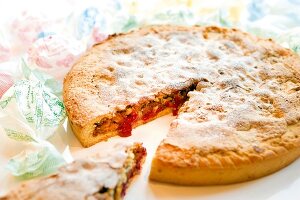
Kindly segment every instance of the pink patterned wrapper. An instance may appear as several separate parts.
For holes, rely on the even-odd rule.
[[[12,56],[11,48],[10,50],[9,48],[4,46],[5,45],[0,44],[0,63],[3,62],[8,61]]]
[[[70,68],[74,62],[86,49],[81,43],[74,39],[68,39],[57,34],[53,34],[40,38],[34,42],[32,46],[28,49],[28,60],[30,64],[35,66],[40,69],[50,74],[59,80],[62,80],[64,76]]]
[[[46,27],[50,26],[50,22],[40,16],[32,16],[26,12],[23,12],[21,16],[18,17],[13,20],[10,26],[10,31],[13,43],[14,44],[13,49],[14,54],[20,54],[26,52],[31,45],[35,40],[37,40],[39,33],[41,33]]]
[[[3,30],[0,30],[0,63],[5,62],[9,60],[13,57],[11,47],[11,45],[7,36]]]
[[[108,38],[108,34],[105,33],[100,31],[99,27],[94,27],[92,31],[91,37],[88,43],[88,48],[89,48],[98,43],[100,43],[107,39]]]
[[[5,73],[1,72],[0,73],[0,99],[6,91],[14,84],[13,78],[9,75]]]

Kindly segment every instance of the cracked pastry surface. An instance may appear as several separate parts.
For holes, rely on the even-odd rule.
[[[111,37],[109,40],[92,48],[73,68],[66,78],[64,86],[64,99],[73,130],[82,143],[88,146],[117,134],[118,130],[106,136],[105,132],[99,133],[93,139],[94,124],[105,117],[113,121],[118,112],[125,112],[129,107],[138,112],[142,102],[148,102],[165,95],[171,95],[184,89],[189,88],[180,104],[177,118],[172,122],[168,135],[159,146],[153,161],[150,178],[159,181],[190,185],[213,184],[222,184],[249,180],[269,174],[287,165],[300,156],[299,122],[300,116],[300,58],[289,50],[278,45],[269,39],[261,39],[238,30],[215,27],[184,27],[167,25],[146,27],[132,32]],[[120,118],[131,119],[132,128],[145,122],[140,114],[134,117],[125,114]],[[153,117],[171,112],[173,108],[161,103],[165,107]]]

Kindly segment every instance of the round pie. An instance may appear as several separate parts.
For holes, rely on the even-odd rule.
[[[72,129],[83,146],[87,147],[116,135],[130,136],[132,128],[171,112],[178,117],[171,123],[168,135],[160,144],[153,160],[150,179],[169,183],[190,185],[225,184],[254,179],[274,172],[284,167],[300,156],[300,58],[296,54],[276,44],[270,39],[261,39],[238,30],[215,27],[186,27],[166,25],[145,27],[129,33],[111,36],[108,40],[93,47],[76,63],[66,77],[64,83],[64,101]]]

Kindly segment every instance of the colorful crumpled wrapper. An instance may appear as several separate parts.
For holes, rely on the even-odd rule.
[[[30,143],[29,148],[23,151],[19,154],[15,156],[8,162],[7,167],[12,173],[14,175],[23,178],[29,178],[49,173],[54,171],[65,162],[61,155],[57,151],[53,145],[46,140],[51,136],[59,125],[64,121],[66,114],[62,101],[55,95],[51,89],[46,87],[42,81],[30,79],[32,80],[18,80],[5,94],[1,99],[0,104],[1,112],[0,119],[0,123],[6,134],[11,139],[21,142]]]
[[[300,2],[296,0],[269,1],[265,0],[243,0],[239,1],[231,0],[224,1],[212,0],[171,0],[161,1],[157,0],[149,1],[128,0],[96,1],[56,0],[51,3],[52,7],[40,10],[38,5],[32,6],[38,8],[34,11],[22,10],[18,14],[7,18],[10,11],[3,5],[0,9],[1,13],[6,13],[4,22],[0,23],[0,124],[7,136],[13,140],[26,144],[24,150],[10,159],[6,166],[14,176],[27,179],[53,172],[60,166],[65,163],[65,159],[48,140],[65,120],[66,114],[62,99],[62,82],[65,75],[80,56],[88,49],[95,44],[104,41],[110,34],[130,31],[137,27],[152,24],[205,25],[214,25],[239,28],[265,38],[271,37],[285,47],[292,49],[295,53],[300,53]],[[31,4],[36,2],[28,1],[24,5]]]
[[[53,76],[58,80],[62,80],[65,75],[69,70],[69,68],[74,62],[82,54],[85,49],[82,44],[78,41],[74,39],[70,39],[57,34],[48,34],[50,35],[43,36],[37,39],[31,46],[28,51],[28,60],[31,66],[38,68],[44,72]]]

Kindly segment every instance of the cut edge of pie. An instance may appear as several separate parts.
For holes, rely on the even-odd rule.
[[[139,102],[135,104],[127,105],[125,109],[120,110],[110,113],[96,117],[83,127],[75,123],[70,120],[70,124],[74,133],[84,147],[89,147],[101,141],[105,141],[110,138],[116,136],[126,137],[131,135],[132,129],[136,127],[149,122],[167,114],[172,113],[174,116],[177,115],[178,111],[181,106],[187,99],[187,93],[192,90],[196,88],[197,81],[193,80],[189,80],[184,87],[178,89],[170,88],[166,92],[161,92],[153,97],[149,98],[142,98]],[[67,92],[65,92],[65,98],[67,98]]]

